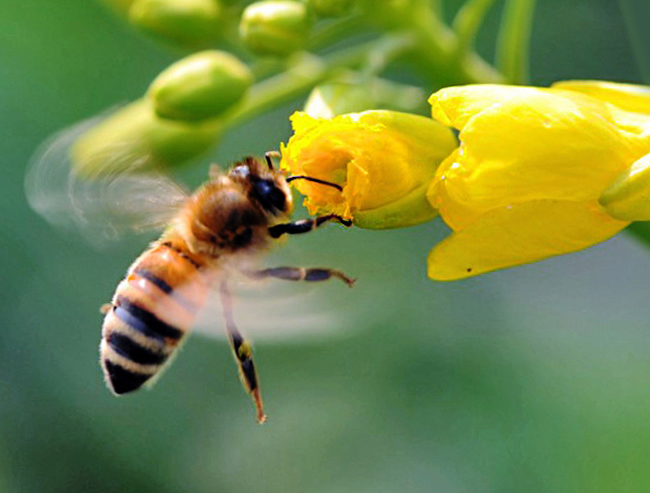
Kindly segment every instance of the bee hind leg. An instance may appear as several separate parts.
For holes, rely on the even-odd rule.
[[[355,280],[349,277],[341,271],[335,269],[325,268],[313,268],[291,267],[285,266],[245,272],[249,277],[260,280],[270,278],[293,281],[299,281],[316,282],[325,281],[331,278],[337,278],[343,281],[350,287],[354,286]]]
[[[220,285],[220,296],[222,304],[225,321],[226,329],[234,356],[237,363],[241,380],[245,389],[251,396],[254,402],[257,414],[257,419],[259,423],[264,423],[267,417],[263,409],[263,405],[259,385],[259,379],[253,358],[253,353],[251,344],[244,338],[235,325],[232,310],[232,300],[225,281]]]

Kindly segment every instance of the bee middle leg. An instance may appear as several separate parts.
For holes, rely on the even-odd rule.
[[[319,217],[299,220],[292,222],[279,224],[269,227],[269,233],[272,238],[278,238],[285,234],[300,234],[309,232],[319,227],[325,223],[334,220],[347,227],[352,226],[352,221],[345,219],[337,214],[328,214]]]
[[[291,267],[279,267],[269,268],[253,271],[247,271],[245,274],[254,279],[260,279],[273,278],[292,281],[301,281],[316,282],[325,281],[331,278],[337,278],[341,280],[351,287],[354,285],[355,280],[349,277],[339,270],[326,268],[313,268]]]

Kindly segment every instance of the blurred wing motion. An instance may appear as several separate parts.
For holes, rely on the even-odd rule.
[[[352,337],[385,319],[392,305],[390,293],[379,288],[365,287],[366,298],[374,300],[371,304],[359,305],[358,300],[336,282],[319,283],[292,282],[274,279],[251,280],[239,274],[228,276],[228,283],[232,296],[233,309],[238,328],[257,345],[264,344],[317,344],[327,340]],[[223,324],[224,314],[216,293],[211,293],[205,306],[196,319],[192,329],[195,334],[213,338],[223,338],[227,335]],[[264,264],[280,265],[287,262],[268,261]]]
[[[354,313],[350,305],[346,310],[339,305],[335,291],[325,289],[321,286],[299,286],[295,284],[278,280],[266,280],[264,281],[229,283],[237,325],[241,331],[255,342],[307,343],[336,336],[336,330],[342,331],[349,329],[346,314]],[[209,302],[199,316],[193,328],[194,332],[209,337],[222,338],[227,335],[223,326],[224,314],[221,305],[213,293]]]
[[[100,248],[129,232],[141,232],[145,230],[164,227],[171,219],[188,197],[187,192],[167,176],[154,172],[137,172],[143,160],[142,156],[126,156],[119,146],[107,149],[104,164],[94,171],[94,178],[87,178],[75,172],[70,153],[72,147],[80,136],[103,120],[103,116],[82,122],[55,135],[42,145],[30,162],[26,177],[25,188],[29,204],[35,211],[53,225],[65,229],[77,230],[93,245]],[[118,160],[123,163],[128,161],[130,165],[125,171],[115,172],[115,164]]]

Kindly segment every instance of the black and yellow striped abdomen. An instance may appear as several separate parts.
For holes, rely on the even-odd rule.
[[[155,244],[138,258],[128,270],[126,278],[120,282],[104,319],[100,349],[100,359],[107,383],[115,394],[123,394],[136,390],[158,373],[180,345],[193,322],[209,291],[209,286],[200,273],[201,264],[180,246],[164,240]]]

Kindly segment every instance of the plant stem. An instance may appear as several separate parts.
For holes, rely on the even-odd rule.
[[[369,77],[376,76],[382,72],[396,59],[413,50],[415,46],[415,38],[410,32],[405,33],[398,33],[384,36],[378,40],[372,50],[368,52],[363,67],[362,72]]]
[[[456,46],[457,56],[462,56],[471,49],[485,15],[494,2],[494,0],[467,0],[455,16],[452,27],[457,36],[457,41]]]
[[[458,57],[458,39],[455,33],[436,16],[428,4],[421,4],[420,8],[414,8],[410,14],[402,20],[404,27],[414,33],[417,47],[414,51],[420,71],[429,79],[431,83],[440,86],[450,84],[483,83],[503,83],[505,78],[500,73],[473,51],[467,51]]]
[[[222,119],[223,127],[231,127],[250,119],[274,107],[298,97],[325,80],[333,77],[343,70],[357,67],[369,61],[367,68],[373,75],[382,70],[393,59],[407,54],[416,57],[418,69],[435,84],[449,84],[503,82],[503,76],[476,53],[468,50],[460,56],[456,56],[459,44],[458,38],[431,9],[429,2],[420,2],[410,12],[396,11],[394,20],[399,16],[404,30],[367,42],[348,47],[322,57],[307,53],[296,56],[294,64],[289,64],[286,71],[271,77],[256,84],[245,102]],[[524,3],[534,0],[519,0]],[[493,0],[480,0],[488,3]]]
[[[530,41],[535,0],[507,0],[497,43],[497,66],[505,76],[508,82],[515,84],[521,84],[526,82],[528,78],[528,63],[530,48]]]
[[[312,51],[326,47],[347,37],[350,35],[358,33],[362,28],[361,18],[358,16],[349,16],[338,20],[332,21],[321,29],[314,32],[310,37],[308,49]]]
[[[291,100],[305,93],[321,82],[336,75],[339,71],[356,67],[363,63],[367,56],[384,39],[380,39],[341,50],[326,57],[320,57],[306,53],[302,54],[297,61],[284,72],[256,84],[244,104],[222,119],[224,127],[232,127],[263,113],[274,107]]]

